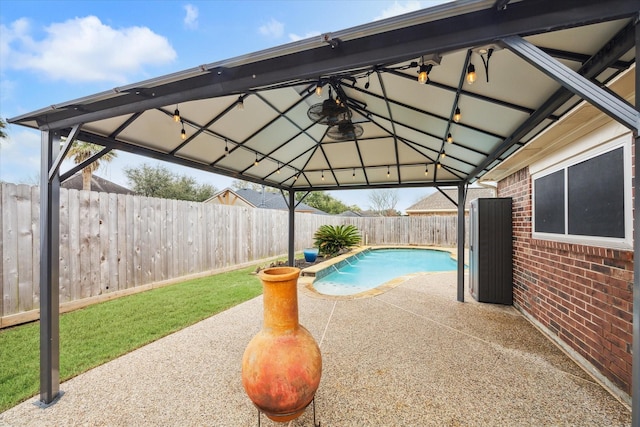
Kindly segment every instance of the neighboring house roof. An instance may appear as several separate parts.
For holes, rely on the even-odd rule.
[[[251,207],[260,208],[282,210],[288,210],[288,205],[281,193],[264,192],[247,189],[242,189],[234,190],[230,188],[226,188],[205,201],[205,203],[212,203],[235,204],[235,202],[229,203],[220,202],[223,198],[230,201],[229,195],[233,195],[242,201],[242,203]],[[296,207],[296,212],[305,212],[319,214],[325,214],[327,213],[301,202]]]
[[[339,214],[339,216],[352,217],[362,217],[363,215],[359,212],[351,211],[350,209]]]
[[[127,194],[135,195],[135,192],[125,187],[103,178],[92,173],[91,184],[91,191],[120,194],[129,195]],[[82,173],[78,172],[70,178],[62,183],[61,184],[61,188],[83,190]]]
[[[339,216],[354,217],[377,217],[384,216],[379,213],[380,212],[370,210],[362,211],[357,211],[359,212],[349,210],[339,214]]]
[[[216,193],[208,199],[203,202],[206,203],[212,203],[228,205],[239,206],[252,207],[252,208],[256,207],[252,202],[240,196],[237,192],[230,188],[226,188]]]
[[[426,213],[453,212],[457,212],[457,207],[439,191],[438,191],[419,201],[413,205],[406,209],[407,214]],[[469,211],[470,202],[478,198],[491,198],[496,197],[495,189],[487,188],[468,188],[465,204],[465,210]],[[458,189],[444,189],[443,192],[453,200],[457,202],[458,194]]]

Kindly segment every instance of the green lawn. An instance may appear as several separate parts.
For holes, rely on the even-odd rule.
[[[63,381],[208,317],[261,294],[262,290],[259,279],[253,273],[255,266],[244,269],[193,280],[137,294],[98,304],[76,311],[64,314],[60,318],[60,380]],[[0,413],[39,393],[39,323],[35,322],[0,331]]]

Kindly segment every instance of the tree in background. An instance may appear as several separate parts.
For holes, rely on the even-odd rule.
[[[349,210],[356,211],[362,210],[357,205],[348,206],[342,202],[323,191],[317,191],[309,193],[304,199],[303,203],[330,214],[339,214]],[[305,193],[301,192],[297,192],[295,197],[298,202],[304,197]]]
[[[8,136],[5,130],[7,128],[7,124],[5,120],[1,118],[0,119],[0,139],[6,139]]]
[[[231,187],[233,190],[248,189],[261,193],[263,190],[268,193],[276,193],[279,191],[272,187],[262,185],[262,184],[255,183],[238,179],[232,181]]]
[[[376,190],[372,190],[369,194],[370,209],[384,216],[397,216],[400,214],[395,209],[399,199],[399,196],[397,190],[389,189],[378,189]]]
[[[133,191],[143,196],[201,202],[208,199],[217,191],[215,187],[209,184],[198,184],[195,179],[186,175],[177,175],[162,165],[152,166],[143,163],[140,167],[125,167],[123,171],[128,180],[129,185]]]
[[[95,144],[79,141],[75,141],[67,154],[67,158],[71,158],[75,164],[80,164],[91,157],[104,149],[104,147]],[[91,191],[91,182],[92,174],[103,164],[108,163],[117,157],[117,153],[110,151],[86,167],[82,169],[82,174],[83,190],[87,191]]]

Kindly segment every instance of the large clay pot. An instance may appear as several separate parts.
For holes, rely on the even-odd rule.
[[[246,392],[257,408],[273,421],[284,422],[297,418],[312,401],[319,384],[322,370],[322,363],[320,350],[312,335],[298,321],[297,280],[301,269],[293,267],[275,267],[262,270],[259,275],[263,285],[264,319],[263,328],[249,343],[244,352],[242,363],[242,381]]]

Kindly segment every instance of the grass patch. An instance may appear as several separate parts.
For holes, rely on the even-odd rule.
[[[259,279],[253,273],[255,266],[243,269],[219,274],[120,298],[61,315],[60,320],[60,380],[63,381],[183,328],[261,294],[262,290]],[[35,322],[0,331],[0,413],[39,393],[39,323]]]

